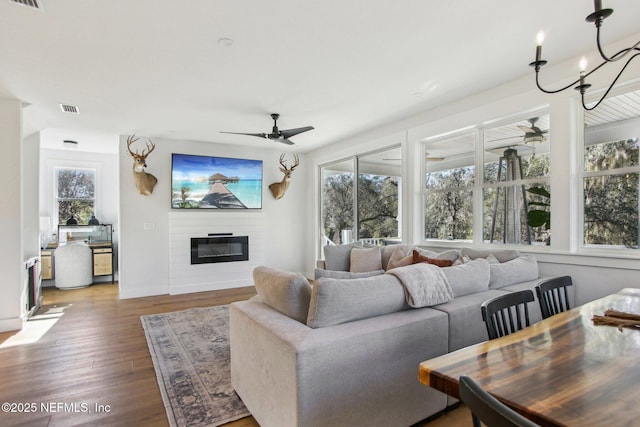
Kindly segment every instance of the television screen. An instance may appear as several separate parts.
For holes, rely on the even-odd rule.
[[[179,209],[262,209],[262,160],[255,160],[172,153],[172,208]]]

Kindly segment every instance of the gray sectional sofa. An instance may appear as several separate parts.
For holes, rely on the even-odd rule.
[[[361,259],[365,252],[359,252],[352,258],[350,252],[357,249],[338,248],[348,259],[327,255],[312,286],[304,276],[260,266],[253,273],[258,295],[249,300],[230,304],[231,383],[258,423],[263,427],[388,426],[409,426],[442,410],[454,402],[445,395],[418,383],[417,374],[420,362],[488,339],[480,308],[481,303],[489,298],[522,289],[533,289],[539,281],[536,258],[521,255],[516,251],[480,251],[469,248],[438,254],[418,248],[429,259],[455,259],[452,266],[441,268],[453,293],[448,301],[422,308],[413,308],[407,303],[406,289],[388,264],[407,262],[408,246],[379,249],[380,264]],[[538,302],[529,305],[532,323],[541,319]],[[365,264],[373,269],[369,278],[360,270]],[[349,265],[352,259],[357,265]]]

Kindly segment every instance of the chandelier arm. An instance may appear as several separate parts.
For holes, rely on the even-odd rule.
[[[542,87],[539,82],[539,71],[536,71],[536,84],[539,90],[540,90],[545,93],[549,94],[553,94],[561,92],[573,86],[578,83],[579,83],[579,79],[574,81],[566,86],[562,88],[555,90],[547,90]]]
[[[637,57],[640,56],[640,52],[630,57],[615,78],[606,91],[599,100],[596,104],[591,107],[586,107],[584,99],[584,91],[581,91],[582,105],[585,110],[590,111],[598,107],[599,105],[606,97],[612,89],[615,84],[621,76],[624,71],[631,61]],[[589,75],[597,69],[597,68],[590,72]],[[598,68],[604,64],[603,62]]]
[[[623,49],[618,52],[609,58],[605,53],[602,47],[600,40],[600,26],[597,26],[596,41],[597,47],[601,57],[607,62],[613,62],[624,58],[626,55],[635,50],[640,52],[640,41],[639,41],[631,47]]]

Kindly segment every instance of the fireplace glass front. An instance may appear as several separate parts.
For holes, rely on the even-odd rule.
[[[222,262],[247,261],[249,257],[248,236],[217,236],[213,237],[191,238],[191,264],[215,263]]]

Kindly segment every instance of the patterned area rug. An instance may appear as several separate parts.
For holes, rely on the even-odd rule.
[[[251,415],[231,386],[230,369],[229,324],[228,305],[203,308],[195,308],[175,312],[143,316],[141,318],[169,421],[170,426],[213,427]]]

